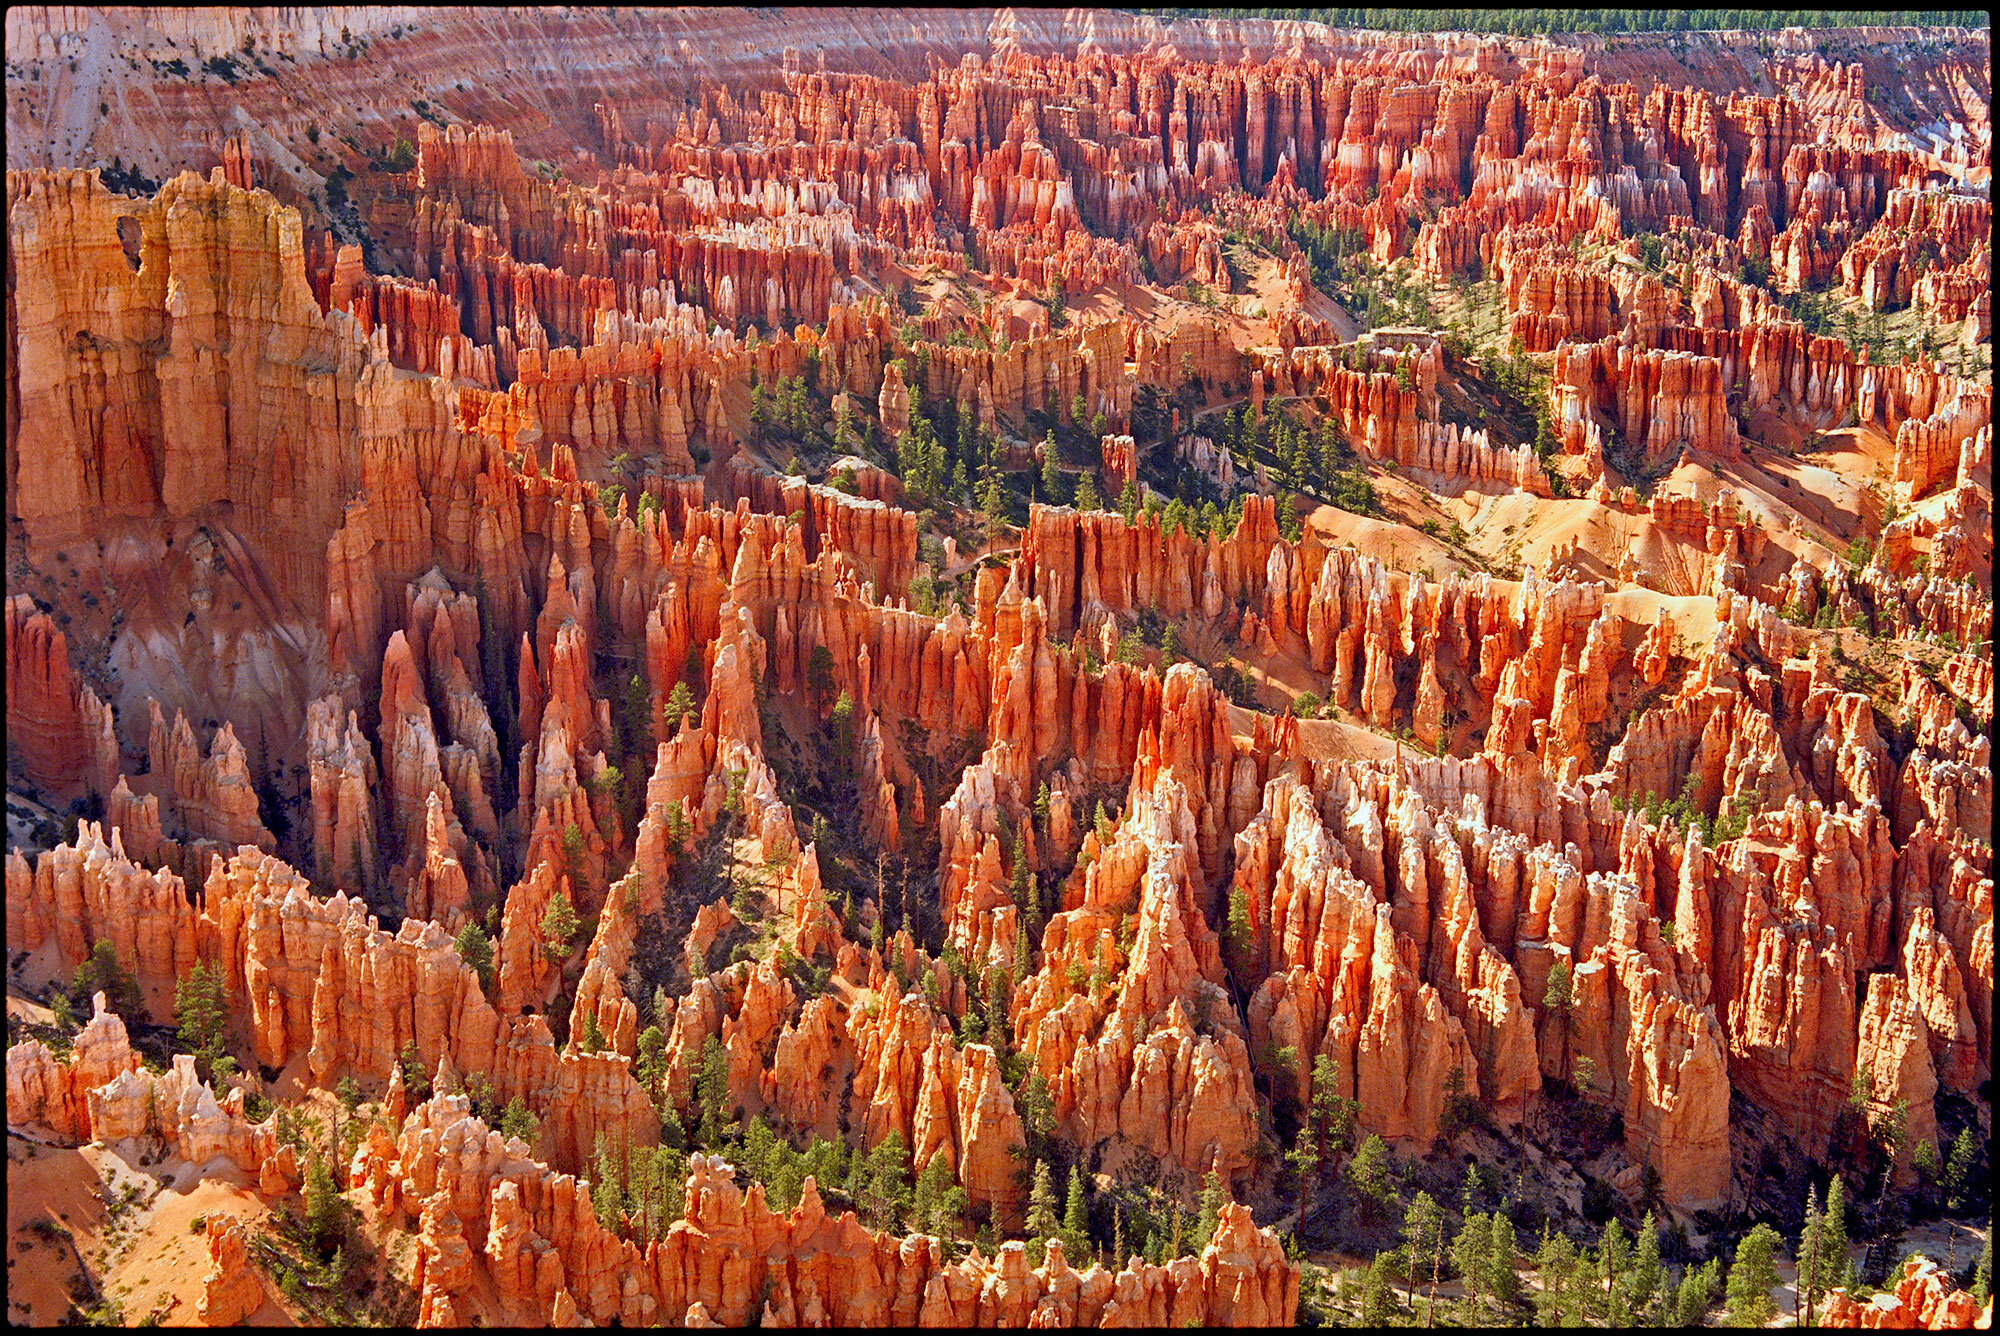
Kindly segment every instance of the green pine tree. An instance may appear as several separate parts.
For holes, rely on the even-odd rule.
[[[592,1206],[599,1223],[609,1230],[618,1230],[626,1205],[623,1183],[623,1162],[612,1143],[600,1133],[596,1143],[592,1163],[594,1179],[592,1186]]]
[[[1246,968],[1249,964],[1248,957],[1253,944],[1246,889],[1242,884],[1232,886],[1229,895],[1226,922],[1226,938],[1231,951],[1242,960]]]
[[[1654,1215],[1649,1211],[1644,1218],[1633,1253],[1631,1267],[1627,1280],[1627,1308],[1635,1322],[1644,1324],[1653,1321],[1653,1306],[1659,1297],[1664,1279],[1660,1251],[1659,1233]]]
[[[568,895],[559,889],[552,898],[540,924],[540,931],[546,953],[554,960],[560,961],[567,955],[570,941],[581,926]]]
[[[539,1121],[526,1106],[521,1096],[515,1095],[505,1107],[502,1113],[500,1129],[504,1137],[520,1139],[532,1147],[539,1130]]]
[[[726,1126],[729,1121],[728,1063],[718,1035],[710,1035],[704,1042],[700,1055],[696,1081],[696,1097],[699,1107],[699,1122],[696,1134],[697,1145],[709,1152],[719,1151]]]
[[[1035,1163],[1026,1222],[1029,1258],[1033,1266],[1040,1267],[1045,1260],[1047,1240],[1057,1236],[1060,1228],[1055,1211],[1055,1194],[1048,1163],[1038,1159]]]
[[[1053,1102],[1047,1086],[1046,1078],[1039,1073],[1032,1073],[1022,1082],[1017,1101],[1030,1154],[1040,1159],[1054,1130]]]
[[[1428,1282],[1429,1292],[1426,1326],[1434,1325],[1436,1289],[1442,1273],[1444,1256],[1444,1220],[1442,1210],[1428,1192],[1419,1190],[1405,1214],[1404,1238],[1411,1257],[1412,1306],[1414,1307],[1414,1284],[1419,1277]]]
[[[1365,1209],[1378,1212],[1387,1206],[1391,1195],[1387,1148],[1380,1135],[1371,1133],[1356,1152],[1348,1167],[1349,1180],[1365,1202]]]
[[[1381,1328],[1387,1325],[1397,1310],[1394,1294],[1390,1284],[1383,1254],[1378,1254],[1364,1273],[1359,1293],[1359,1324],[1364,1327]]]
[[[899,1219],[907,1215],[912,1204],[913,1192],[909,1179],[907,1146],[900,1131],[893,1130],[866,1156],[864,1185],[859,1204],[878,1229],[893,1229]]]
[[[1075,1267],[1085,1266],[1094,1251],[1090,1235],[1083,1183],[1084,1173],[1079,1165],[1069,1175],[1061,1237],[1065,1258]]]
[[[1514,1228],[1503,1203],[1503,1208],[1490,1214],[1487,1221],[1489,1236],[1486,1258],[1488,1269],[1485,1287],[1503,1306],[1514,1304],[1518,1296],[1518,1275],[1515,1268],[1517,1244]]]
[[[1077,510],[1088,512],[1099,511],[1104,508],[1092,474],[1087,471],[1079,475],[1076,487],[1074,503]]]
[[[1979,1181],[1977,1166],[1979,1148],[1972,1128],[1968,1125],[1955,1139],[1945,1169],[1946,1208],[1954,1212],[1962,1211]]]
[[[1492,1241],[1492,1232],[1484,1215],[1478,1212],[1468,1212],[1452,1245],[1453,1262],[1461,1277],[1467,1309],[1474,1316],[1484,1310],[1481,1300],[1491,1273],[1489,1258]]]
[[[1820,1239],[1821,1260],[1819,1269],[1823,1289],[1852,1287],[1853,1279],[1849,1250],[1844,1182],[1839,1174],[1835,1172],[1830,1181],[1821,1218]]]
[[[1539,1286],[1533,1300],[1540,1326],[1557,1327],[1573,1325],[1581,1318],[1581,1305],[1577,1303],[1576,1281],[1579,1259],[1575,1246],[1564,1233],[1545,1230],[1535,1261]]]
[[[490,939],[477,922],[468,921],[460,930],[453,944],[462,961],[476,972],[483,989],[490,989],[492,985],[493,950]]]
[[[667,697],[663,717],[669,729],[675,731],[680,729],[687,717],[696,713],[694,697],[688,681],[677,681]]]
[[[1718,1259],[1710,1258],[1699,1267],[1691,1266],[1684,1269],[1673,1300],[1673,1325],[1687,1327],[1703,1325],[1707,1313],[1719,1294],[1721,1287],[1721,1267]]]
[[[1196,1226],[1195,1244],[1197,1248],[1204,1246],[1213,1236],[1219,1221],[1221,1207],[1230,1197],[1217,1171],[1212,1167],[1205,1177],[1199,1201],[1199,1214]]]
[[[323,1257],[341,1244],[346,1204],[324,1160],[315,1152],[309,1159],[303,1191],[307,1226],[315,1245]]]
[[[199,1071],[212,1079],[215,1060],[225,1044],[228,1019],[223,981],[219,972],[199,963],[176,981],[174,1008],[180,1041],[195,1054]]]
[[[914,1191],[912,1211],[912,1225],[922,1231],[936,1233],[934,1222],[940,1199],[952,1184],[953,1178],[948,1156],[935,1152],[918,1176]]]
[[[1810,1327],[1813,1323],[1817,1300],[1824,1290],[1824,1276],[1823,1221],[1819,1206],[1816,1186],[1810,1185],[1799,1245],[1797,1276],[1797,1326]]]
[[[1779,1283],[1776,1260],[1781,1248],[1781,1239],[1768,1224],[1758,1223],[1738,1245],[1734,1262],[1729,1271],[1726,1291],[1730,1324],[1739,1327],[1764,1327],[1775,1317],[1775,1307],[1769,1292]]]
[[[1613,1325],[1626,1325],[1630,1319],[1620,1284],[1630,1256],[1630,1247],[1620,1223],[1614,1215],[1604,1226],[1598,1250],[1598,1259],[1603,1287],[1605,1318]]]
[[[1052,429],[1046,436],[1042,447],[1041,488],[1041,499],[1044,504],[1055,506],[1068,504],[1072,494],[1065,484],[1066,478],[1059,466],[1059,453]]]

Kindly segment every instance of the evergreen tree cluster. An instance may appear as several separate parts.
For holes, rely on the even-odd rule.
[[[1360,515],[1380,512],[1374,487],[1359,467],[1336,422],[1326,415],[1309,424],[1290,406],[1266,402],[1261,414],[1252,412],[1246,404],[1239,404],[1209,420],[1215,442],[1240,462],[1261,459],[1270,461],[1272,478],[1282,486]]]
[[[773,438],[812,444],[823,435],[820,428],[823,410],[807,387],[805,376],[776,379],[770,386],[752,384],[751,421],[754,434],[760,445]]]

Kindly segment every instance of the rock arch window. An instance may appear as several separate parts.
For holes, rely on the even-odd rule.
[[[119,217],[116,224],[118,235],[126,258],[133,272],[138,272],[141,266],[141,252],[142,230],[136,217],[128,215]]]

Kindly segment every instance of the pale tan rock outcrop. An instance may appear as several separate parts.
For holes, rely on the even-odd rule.
[[[1917,1254],[1906,1259],[1892,1291],[1859,1301],[1842,1288],[1831,1292],[1819,1324],[1831,1328],[1915,1329],[1930,1330],[1991,1328],[1992,1303],[1989,1298],[1983,1307],[1971,1293],[1954,1288],[1947,1274],[1927,1257]]]

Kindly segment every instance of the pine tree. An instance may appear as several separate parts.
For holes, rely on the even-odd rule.
[[[214,1061],[224,1046],[228,1019],[222,978],[219,973],[202,964],[197,964],[176,982],[174,1009],[181,1042],[195,1053],[199,1067],[206,1073],[212,1073]]]
[[[753,1177],[768,1182],[788,1157],[779,1152],[779,1140],[761,1115],[749,1119],[745,1126],[741,1158],[744,1166]]]
[[[1441,1273],[1444,1253],[1443,1211],[1428,1192],[1419,1190],[1405,1214],[1404,1236],[1413,1260],[1411,1271],[1413,1288],[1416,1277],[1423,1274],[1429,1283],[1429,1302],[1425,1325],[1432,1325],[1434,1320],[1436,1289]]]
[[[1598,1250],[1598,1260],[1603,1282],[1604,1310],[1607,1321],[1614,1325],[1625,1325],[1629,1319],[1619,1285],[1629,1258],[1629,1243],[1615,1215],[1604,1226]]]
[[[987,521],[990,536],[1004,521],[1006,502],[1006,494],[998,472],[988,474],[981,496],[981,510]]]
[[[1819,1269],[1823,1289],[1851,1287],[1853,1280],[1849,1255],[1844,1182],[1836,1172],[1830,1182],[1821,1219],[1819,1242],[1821,1257]]]
[[[1059,1226],[1055,1212],[1055,1195],[1048,1162],[1038,1159],[1035,1166],[1026,1221],[1028,1240],[1028,1255],[1033,1266],[1040,1267],[1045,1260],[1047,1240],[1059,1234]]]
[[[305,1177],[304,1198],[307,1225],[316,1246],[323,1256],[340,1241],[345,1203],[322,1157],[315,1152],[310,1159]]]
[[[1322,1158],[1345,1151],[1352,1134],[1359,1101],[1339,1094],[1341,1077],[1338,1061],[1322,1052],[1314,1060],[1311,1079],[1311,1121],[1319,1141]]]
[[[532,1147],[539,1130],[539,1121],[527,1107],[521,1097],[517,1095],[509,1101],[502,1113],[500,1127],[503,1137],[518,1138]]]
[[[1242,884],[1232,886],[1229,895],[1226,922],[1226,940],[1232,952],[1239,957],[1248,956],[1252,945],[1252,932],[1247,903],[1247,893]]]
[[[1627,1287],[1627,1308],[1635,1322],[1648,1324],[1652,1319],[1652,1307],[1660,1295],[1663,1277],[1657,1224],[1653,1213],[1647,1212],[1634,1249]]]
[[[1090,1235],[1083,1183],[1084,1173],[1080,1165],[1072,1169],[1069,1177],[1061,1236],[1065,1258],[1074,1267],[1083,1267],[1094,1250]]]
[[[581,926],[568,896],[563,890],[558,890],[552,898],[540,925],[540,932],[545,945],[545,950],[551,959],[559,961],[566,956],[569,943]]]
[[[475,971],[483,988],[490,989],[492,982],[493,953],[490,939],[477,922],[468,921],[457,935],[453,944],[462,961]]]
[[[1477,1313],[1481,1306],[1479,1302],[1490,1273],[1489,1258],[1492,1236],[1484,1214],[1470,1211],[1466,1216],[1452,1246],[1453,1262],[1461,1276],[1465,1299],[1470,1311]]]
[[[1054,1130],[1053,1106],[1045,1078],[1039,1073],[1032,1073],[1022,1082],[1017,1101],[1030,1154],[1040,1159]]]
[[[596,1217],[605,1228],[616,1230],[625,1208],[625,1198],[623,1190],[623,1165],[612,1143],[600,1134],[596,1143],[593,1164],[592,1204]]]
[[[1304,1220],[1309,1211],[1311,1189],[1319,1168],[1318,1138],[1314,1135],[1308,1121],[1302,1120],[1296,1132],[1292,1149],[1286,1153],[1286,1160],[1296,1171],[1299,1184],[1297,1214],[1300,1221]]]
[[[1535,1261],[1539,1287],[1533,1299],[1539,1325],[1549,1327],[1571,1326],[1573,1316],[1580,1316],[1575,1301],[1575,1273],[1579,1261],[1575,1245],[1562,1232],[1545,1230]]]
[[[1370,1264],[1362,1279],[1359,1298],[1359,1322],[1361,1326],[1379,1328],[1387,1325],[1397,1308],[1389,1281],[1383,1255],[1379,1253]]]
[[[1349,1177],[1356,1191],[1361,1195],[1368,1210],[1379,1210],[1387,1205],[1390,1195],[1387,1148],[1380,1135],[1371,1133],[1355,1154],[1348,1168]]]
[[[648,1025],[637,1037],[634,1070],[635,1076],[642,1086],[652,1089],[665,1068],[665,1036],[659,1024]]]
[[[1699,1267],[1690,1266],[1684,1269],[1674,1296],[1672,1318],[1674,1325],[1685,1327],[1702,1325],[1708,1310],[1715,1300],[1720,1284],[1720,1262],[1712,1257]]]
[[[877,1228],[891,1229],[900,1215],[908,1214],[913,1196],[908,1173],[908,1152],[901,1131],[893,1130],[867,1155],[863,1172],[864,1186],[859,1204],[875,1223]]]
[[[952,1175],[947,1156],[935,1152],[918,1176],[914,1191],[911,1224],[918,1230],[929,1232],[933,1230],[932,1222],[941,1194],[951,1185]]]
[[[1059,454],[1052,429],[1046,436],[1042,446],[1041,485],[1041,499],[1044,504],[1055,506],[1067,504],[1068,498],[1063,487],[1064,477],[1058,465]]]
[[[1074,504],[1079,511],[1098,511],[1104,509],[1092,474],[1087,471],[1078,476]]]
[[[1561,1070],[1568,1071],[1568,1029],[1569,1011],[1572,1004],[1572,971],[1568,960],[1559,958],[1550,968],[1543,1000],[1544,1006],[1556,1010],[1561,1019],[1561,1043],[1562,1049]]]
[[[700,1107],[697,1141],[703,1149],[712,1152],[719,1150],[724,1127],[728,1116],[728,1064],[718,1036],[712,1034],[703,1042],[696,1081],[696,1097]]]
[[[1278,508],[1277,521],[1281,536],[1288,542],[1297,543],[1302,535],[1302,528],[1293,495],[1288,490],[1282,497]],[[1300,482],[1304,481],[1301,475]]]
[[[120,1016],[135,1016],[143,1011],[144,1005],[137,983],[122,967],[115,949],[110,941],[100,938],[92,946],[88,957],[75,973],[70,991],[77,1004],[88,1004],[96,991],[104,991],[109,1008]]]
[[[1798,1255],[1796,1324],[1801,1327],[1811,1327],[1817,1300],[1823,1288],[1824,1252],[1822,1246],[1822,1220],[1816,1186],[1809,1184],[1808,1197],[1802,1228]]]
[[[947,1165],[947,1184],[938,1193],[926,1230],[946,1244],[948,1253],[955,1257],[963,1249],[960,1240],[963,1219],[969,1207],[969,1194],[964,1187],[949,1183]]]
[[[1727,1301],[1731,1325],[1739,1327],[1764,1327],[1776,1315],[1770,1292],[1778,1283],[1776,1259],[1782,1240],[1768,1224],[1759,1223],[1739,1242],[1727,1282]]]
[[[1213,1236],[1218,1224],[1222,1205],[1230,1199],[1217,1171],[1212,1167],[1205,1177],[1202,1192],[1199,1199],[1200,1211],[1197,1222],[1195,1241],[1197,1248],[1204,1246]]]
[[[1504,1207],[1488,1216],[1489,1243],[1486,1257],[1488,1268],[1486,1287],[1503,1306],[1513,1304],[1518,1298],[1518,1277],[1515,1267],[1517,1244],[1514,1228]]]
[[[594,1007],[585,1010],[578,1039],[578,1047],[583,1053],[594,1053],[603,1051],[607,1045],[601,1028],[597,1020]]]
[[[669,730],[678,731],[682,726],[687,716],[696,713],[692,689],[686,680],[677,681],[667,697],[663,717]]]
[[[1978,1182],[1977,1168],[1978,1146],[1972,1127],[1966,1126],[1955,1140],[1945,1168],[1945,1184],[1948,1209],[1955,1212],[1963,1210]]]

